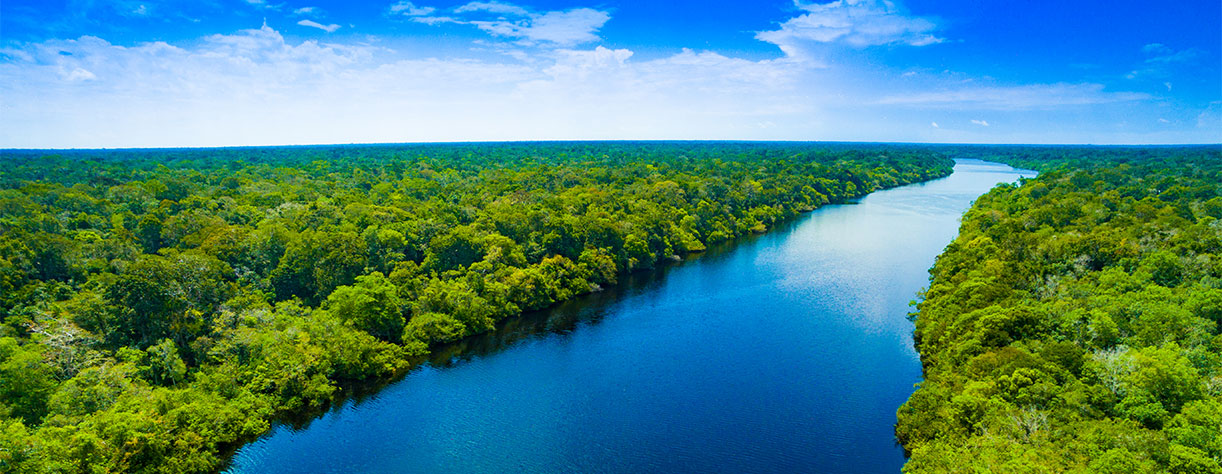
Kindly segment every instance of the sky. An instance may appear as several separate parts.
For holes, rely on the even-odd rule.
[[[476,1],[184,0],[4,0],[0,2],[0,148],[99,148],[533,140],[662,139],[1074,144],[1222,143],[1222,1],[856,0],[655,1],[567,0]]]

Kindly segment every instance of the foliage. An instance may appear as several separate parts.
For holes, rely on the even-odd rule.
[[[936,261],[930,285],[916,311],[916,344],[922,358],[925,380],[898,412],[897,435],[911,456],[905,472],[1126,472],[1222,473],[1222,339],[1219,329],[1222,300],[1222,222],[1216,205],[1222,195],[1222,156],[1217,147],[1096,149],[1057,147],[1005,148],[988,147],[975,150],[1000,161],[1039,169],[1042,174],[1019,185],[1004,185],[979,198],[963,220],[959,236]]]
[[[400,375],[437,345],[493,329],[498,321],[613,284],[623,272],[648,268],[750,232],[762,232],[780,221],[829,203],[843,202],[874,190],[945,176],[952,166],[944,150],[918,146],[627,142],[364,146],[60,152],[4,151],[0,179],[0,472],[209,472],[223,468],[228,451],[264,432],[281,417],[325,406],[343,395],[345,384]],[[1143,355],[1169,368],[1133,377],[1155,397],[1168,397],[1194,417],[1168,420],[1187,439],[1205,439],[1195,420],[1215,416],[1217,407],[1196,407],[1197,393],[1159,390],[1159,381],[1194,375],[1179,357],[1160,353]],[[1190,464],[1217,447],[1207,440],[1188,443],[1175,459]],[[1190,277],[1196,267],[1159,264],[1150,271],[1169,279]],[[1136,399],[1132,408],[1159,421],[1166,417]],[[1216,300],[1199,301],[1217,313]]]

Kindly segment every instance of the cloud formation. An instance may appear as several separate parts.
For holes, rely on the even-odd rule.
[[[549,43],[562,46],[568,46],[596,41],[600,39],[596,32],[611,18],[608,12],[587,8],[577,8],[565,11],[552,11],[540,14],[528,14],[524,17],[512,19],[500,19],[488,21],[474,20],[469,23],[495,36],[517,39],[520,43],[527,44]]]
[[[528,63],[457,59],[403,59],[395,52],[377,46],[325,44],[313,40],[290,42],[269,26],[174,45],[161,42],[122,46],[94,37],[34,43],[2,52],[10,61],[0,63],[0,96],[5,98],[0,146],[46,147],[258,145],[265,144],[537,139],[672,138],[710,139],[782,137],[792,129],[760,129],[759,123],[813,114],[797,92],[795,72],[774,61],[753,61],[688,50],[663,58],[634,62],[631,50],[606,48],[545,50]]]
[[[872,104],[930,108],[947,108],[971,110],[1001,110],[1006,111],[1044,109],[1055,109],[1067,107],[1137,101],[1151,98],[1148,94],[1129,92],[1107,92],[1101,84],[1076,84],[1059,83],[1055,84],[1033,84],[1014,86],[967,86],[949,87],[934,91],[897,94],[878,99]]]
[[[320,29],[328,33],[333,32],[341,28],[341,25],[335,24],[324,25],[320,23],[308,19],[304,19],[297,22],[298,25],[310,27]]]
[[[452,15],[434,15],[436,8],[417,6],[407,1],[400,1],[389,8],[390,13],[405,15],[411,21],[428,25],[455,24],[471,25],[495,37],[509,40],[521,46],[571,47],[601,40],[597,33],[612,17],[608,11],[589,8],[576,8],[565,10],[548,11],[539,13],[525,7],[500,1],[474,1],[452,9]]]
[[[794,42],[851,53],[824,64],[787,54],[776,59],[749,59],[719,52],[682,49],[677,53],[642,55],[630,49],[600,44],[600,31],[612,15],[594,8],[542,11],[499,1],[474,2],[448,9],[385,0],[382,21],[460,24],[457,39],[472,48],[430,54],[427,50],[394,50],[396,43],[374,36],[291,42],[270,26],[178,41],[117,44],[92,36],[10,44],[0,49],[0,146],[191,146],[426,141],[570,139],[748,139],[1061,142],[1089,139],[1099,142],[1200,140],[1202,127],[1191,133],[1165,126],[1163,138],[1117,134],[1126,120],[1081,120],[1081,116],[1169,118],[1176,124],[1217,124],[1217,109],[1166,110],[1151,95],[1093,83],[1042,83],[1004,82],[950,71],[934,72],[919,68],[894,69],[858,60],[871,55],[853,44],[926,44],[910,28],[868,28],[856,22],[845,33]],[[281,22],[334,32],[341,26],[322,22],[327,13],[311,6],[286,10]],[[890,3],[842,0],[816,7],[882,11],[905,21],[911,20]],[[1151,44],[1136,61],[1178,54],[1173,48]],[[999,129],[984,129],[990,125],[979,116],[1006,123]],[[805,17],[819,8],[802,5]]]
[[[520,17],[529,16],[530,12],[525,8],[515,5],[498,1],[484,2],[476,1],[461,6],[453,10],[457,13],[483,12],[503,14]]]
[[[790,56],[801,56],[804,43],[831,43],[842,44],[857,48],[893,44],[902,44],[914,46],[924,46],[944,41],[932,33],[938,26],[932,21],[925,18],[907,16],[896,4],[888,0],[840,0],[829,3],[805,3],[801,0],[795,0],[794,5],[805,13],[780,24],[780,29],[757,33],[756,39],[775,44]]]
[[[299,16],[314,16],[320,13],[320,9],[318,7],[309,6],[298,8],[293,10],[292,14]]]
[[[416,6],[412,1],[403,0],[389,6],[390,13],[413,17],[429,15],[437,10],[435,7],[425,6]]]

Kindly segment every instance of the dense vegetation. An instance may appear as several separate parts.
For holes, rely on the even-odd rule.
[[[1040,176],[1018,185],[1000,186],[979,199],[964,218],[959,236],[936,261],[930,285],[915,315],[917,347],[921,353],[925,380],[898,413],[897,435],[912,455],[904,470],[913,473],[975,472],[1222,473],[1222,230],[1222,155],[1217,147],[1084,149],[1053,147],[1006,149],[984,147],[973,152],[1041,171]]]
[[[746,233],[761,232],[781,219],[875,190],[949,174],[951,161],[935,149],[914,147],[714,143],[569,143],[541,144],[321,147],[37,153],[5,151],[0,176],[0,472],[209,472],[221,468],[230,449],[265,432],[278,417],[330,403],[353,381],[394,377],[419,362],[431,347],[492,329],[496,321],[615,283],[621,273],[646,268]]]

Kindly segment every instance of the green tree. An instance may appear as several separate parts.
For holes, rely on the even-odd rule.
[[[397,289],[392,282],[378,271],[368,275],[357,277],[355,285],[338,287],[326,300],[324,308],[341,320],[384,341],[397,342],[401,340],[405,322]]]

